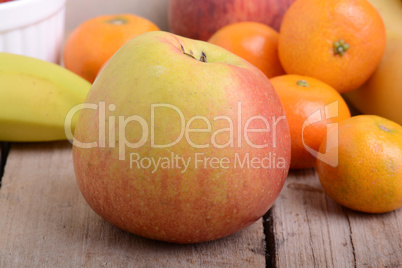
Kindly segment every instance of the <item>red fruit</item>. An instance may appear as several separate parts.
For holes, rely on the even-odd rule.
[[[278,31],[282,20],[283,15],[288,8],[295,0],[205,0],[201,1],[185,0],[171,0],[169,6],[168,15],[169,13],[169,23],[171,32],[182,36],[206,41],[219,29],[224,26],[233,23],[243,21],[253,21],[266,24]]]

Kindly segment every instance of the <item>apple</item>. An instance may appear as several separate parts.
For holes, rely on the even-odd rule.
[[[185,0],[171,0],[168,7],[168,18],[170,31],[175,34],[190,38],[206,41],[218,30],[224,26],[232,23],[244,21],[253,21],[266,24],[278,31],[284,14],[287,9],[295,0],[205,0],[201,1]]]
[[[81,111],[74,135],[73,160],[77,182],[84,197],[93,210],[106,220],[120,228],[143,237],[177,243],[196,243],[224,237],[250,225],[266,213],[280,193],[289,169],[290,151],[290,136],[289,129],[280,100],[268,79],[259,69],[241,58],[215,45],[178,36],[165,32],[150,32],[134,38],[121,48],[107,63],[96,79]]]

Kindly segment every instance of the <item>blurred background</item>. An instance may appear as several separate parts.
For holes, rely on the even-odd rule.
[[[67,0],[66,9],[66,32],[68,33],[84,21],[99,15],[111,14],[132,13],[146,18],[158,25],[163,30],[168,30],[167,17],[167,7],[169,0],[129,0],[131,1],[123,0]]]

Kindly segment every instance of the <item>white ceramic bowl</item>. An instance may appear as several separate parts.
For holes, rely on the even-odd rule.
[[[0,3],[0,51],[24,55],[29,56],[56,63],[60,63],[60,55],[64,34],[65,12],[65,6],[66,0],[16,0],[10,2]]]

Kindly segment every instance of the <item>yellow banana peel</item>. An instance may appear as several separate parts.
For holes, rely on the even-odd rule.
[[[91,85],[90,83],[59,65],[33,58],[9,53],[0,53],[0,141],[11,141],[24,142],[45,141],[62,140],[66,139],[64,127],[65,118],[70,109],[79,104],[84,102]],[[75,116],[72,122],[72,129],[74,129],[77,117]]]

